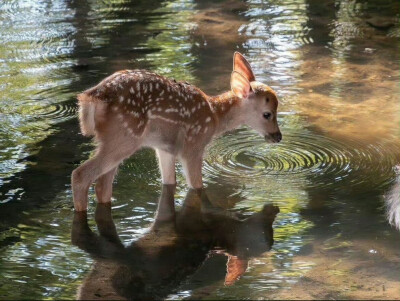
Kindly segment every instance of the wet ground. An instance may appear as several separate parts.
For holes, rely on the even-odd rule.
[[[399,1],[319,1],[315,0],[245,1],[60,1],[1,1],[0,11],[0,297],[4,299],[141,299],[400,299],[400,267],[399,204],[399,180],[394,167],[400,163],[399,48]],[[97,205],[91,189],[88,214],[74,214],[70,186],[70,172],[89,157],[94,148],[92,141],[79,135],[75,95],[118,69],[146,68],[164,75],[196,84],[209,94],[218,94],[228,89],[233,51],[241,51],[249,60],[258,79],[276,90],[281,101],[279,121],[284,140],[278,144],[267,144],[250,129],[240,128],[217,139],[209,147],[203,169],[205,191],[188,190],[179,165],[177,187],[162,186],[153,150],[142,150],[122,165],[115,181],[112,207]]]

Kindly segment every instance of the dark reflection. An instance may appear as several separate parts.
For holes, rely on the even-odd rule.
[[[270,249],[274,242],[272,225],[279,210],[277,206],[265,205],[262,210],[247,217],[213,206],[204,190],[189,190],[180,211],[175,211],[174,202],[175,185],[164,185],[162,191],[155,219],[148,233],[128,246],[124,246],[118,236],[116,228],[111,216],[111,205],[98,204],[95,214],[95,218],[100,235],[94,234],[88,225],[86,213],[75,212],[72,230],[72,243],[88,253],[95,259],[94,267],[81,285],[77,298],[81,299],[114,298],[143,299],[164,298],[175,291],[183,280],[197,271],[201,265],[215,254],[224,254],[227,258],[227,268],[224,285],[231,285],[243,275],[251,258],[259,256]]]

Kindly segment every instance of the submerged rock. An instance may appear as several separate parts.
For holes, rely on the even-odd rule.
[[[387,30],[394,26],[395,24],[392,20],[391,18],[377,17],[372,17],[368,19],[367,18],[366,22],[368,25],[379,30]]]

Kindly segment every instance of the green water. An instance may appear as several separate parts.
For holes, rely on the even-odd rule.
[[[386,217],[386,207],[396,216],[399,190],[394,167],[400,163],[399,1],[319,1],[315,0],[227,1],[6,1],[0,5],[0,299],[122,299],[158,298],[175,299],[399,299],[400,235]],[[75,95],[117,70],[143,68],[195,84],[211,95],[228,90],[233,51],[240,51],[249,59],[257,79],[271,86],[280,97],[279,122],[284,140],[278,144],[268,144],[251,129],[241,128],[218,138],[209,146],[203,168],[203,176],[206,187],[203,192],[189,191],[178,165],[177,188],[162,187],[156,159],[153,150],[141,150],[122,165],[115,180],[112,208],[97,206],[92,188],[87,216],[73,214],[70,178],[71,171],[89,157],[94,148],[93,142],[79,133]],[[235,266],[245,266],[237,280],[227,284],[227,262],[234,266],[235,257],[243,260]]]

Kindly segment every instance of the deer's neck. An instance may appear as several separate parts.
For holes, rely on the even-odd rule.
[[[218,122],[215,134],[219,135],[227,131],[232,130],[236,128],[244,123],[243,116],[241,113],[242,105],[241,100],[230,91],[224,93],[217,96],[213,96],[208,98],[208,100],[216,117]]]

